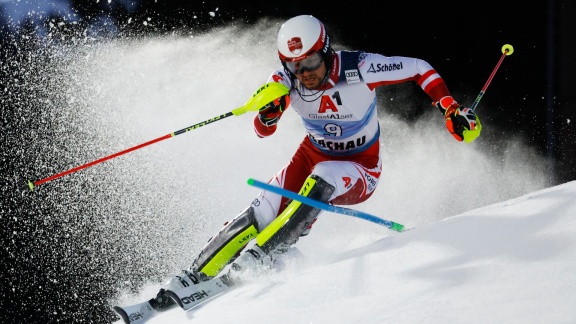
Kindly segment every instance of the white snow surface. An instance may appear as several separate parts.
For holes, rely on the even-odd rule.
[[[252,323],[536,323],[576,323],[576,200],[576,181],[524,195],[520,197],[473,210],[397,234],[392,234],[385,228],[380,229],[383,237],[356,248],[327,253],[319,260],[311,254],[303,261],[291,264],[283,271],[255,279],[187,312],[177,308],[152,319],[148,323],[236,323],[243,320]],[[358,222],[345,216],[324,214],[323,219],[337,220],[343,228]],[[309,240],[346,240],[346,237],[324,237],[319,233]],[[156,293],[157,287],[149,287],[139,298],[146,298]],[[350,230],[348,236],[362,236],[361,232]]]
[[[410,230],[400,234],[360,218],[323,212],[309,235],[296,244],[305,260],[288,264],[284,271],[259,277],[189,312],[173,309],[148,322],[152,323],[561,323],[576,323],[576,182],[551,187],[546,164],[530,146],[510,135],[488,143],[492,130],[489,117],[484,123],[483,136],[471,144],[456,142],[445,129],[441,115],[427,104],[428,112],[409,124],[387,110],[388,103],[412,105],[415,99],[409,94],[379,92],[383,170],[378,188],[369,201],[349,207],[406,225]],[[115,42],[84,51],[75,64],[66,67],[75,73],[63,81],[70,88],[68,100],[70,111],[60,108],[84,132],[98,136],[79,143],[87,155],[81,159],[89,161],[198,123],[242,106],[279,64],[275,49],[275,36],[281,22],[267,21],[250,29],[232,27],[182,38],[157,38]],[[104,205],[113,206],[119,219],[109,219],[117,231],[102,231],[103,236],[130,238],[129,254],[154,261],[166,278],[189,265],[206,241],[256,197],[259,191],[245,183],[249,177],[265,182],[287,163],[305,134],[299,117],[289,109],[281,119],[277,133],[266,139],[256,138],[252,124],[253,113],[227,118],[110,161],[80,174],[107,190],[91,192]],[[121,291],[110,299],[110,306],[140,302],[155,296],[162,282],[145,282],[137,294]],[[491,104],[488,92],[479,107]],[[334,43],[335,49],[345,49],[344,45]]]

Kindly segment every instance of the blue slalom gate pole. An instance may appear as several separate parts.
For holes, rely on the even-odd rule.
[[[316,208],[331,212],[357,217],[374,223],[382,225],[394,231],[401,232],[404,230],[404,225],[377,217],[360,211],[328,204],[306,197],[285,189],[273,186],[263,182],[251,178],[246,182],[250,185],[284,196],[288,198]]]

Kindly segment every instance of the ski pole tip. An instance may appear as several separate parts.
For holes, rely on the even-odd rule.
[[[508,56],[512,54],[514,51],[513,46],[509,44],[504,44],[502,48],[502,53]]]
[[[28,180],[28,186],[31,192],[32,190],[33,192],[35,185],[34,187],[34,183],[32,181]]]
[[[250,178],[247,180],[247,182],[249,185],[253,185],[254,183],[254,179]]]
[[[397,223],[393,222],[391,228],[393,230],[399,232],[403,232],[404,230],[404,225]]]

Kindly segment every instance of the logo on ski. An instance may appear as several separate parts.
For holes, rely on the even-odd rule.
[[[131,322],[139,320],[144,319],[144,315],[139,312],[134,312],[136,313],[132,313],[128,316]]]
[[[183,304],[189,304],[193,303],[198,300],[209,297],[208,293],[203,290],[191,294],[191,295],[184,297],[180,299]]]

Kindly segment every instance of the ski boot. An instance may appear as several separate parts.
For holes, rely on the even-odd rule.
[[[191,286],[210,279],[205,275],[192,269],[187,270],[183,270],[179,275],[176,275],[169,279],[165,286],[166,286],[168,290],[175,290]]]
[[[226,275],[221,277],[226,284],[233,285],[246,279],[257,278],[259,274],[270,271],[274,266],[275,261],[272,255],[267,254],[261,250],[259,246],[255,244],[255,245],[247,249],[238,257],[234,261],[230,266],[229,271]]]
[[[156,297],[149,300],[150,305],[157,311],[161,312],[169,309],[174,307],[177,303],[171,298],[165,294],[165,289],[161,288]]]

